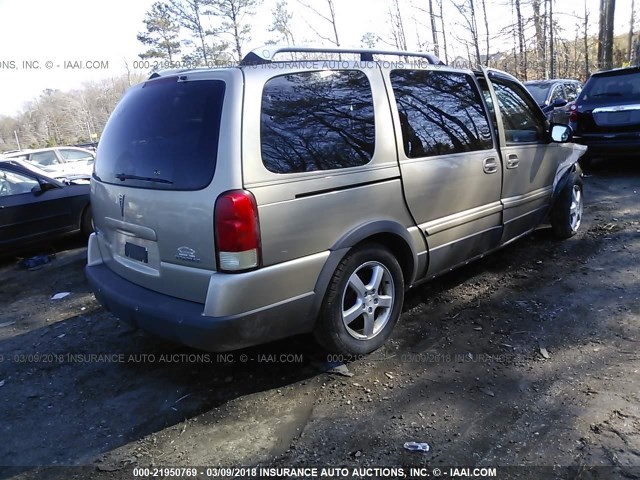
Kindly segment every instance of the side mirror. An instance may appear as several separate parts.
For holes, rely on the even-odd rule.
[[[53,189],[57,188],[57,186],[51,183],[50,183],[43,179],[39,178],[38,181],[39,185],[33,187],[32,192],[36,194],[40,194]]]
[[[562,98],[555,99],[551,106],[554,108],[558,108],[566,106],[568,102],[567,100]]]
[[[551,138],[553,142],[560,143],[565,143],[570,141],[572,134],[572,130],[570,126],[561,124],[552,124],[550,134],[551,132]]]

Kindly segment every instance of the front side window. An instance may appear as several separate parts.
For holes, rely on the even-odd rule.
[[[359,71],[318,71],[291,74],[276,77],[267,82],[263,90],[261,122],[261,146],[263,163],[269,171],[280,174],[294,173],[355,167],[369,163],[373,157],[375,145],[375,128],[373,99],[370,84],[365,74]]]
[[[401,127],[405,154],[409,158],[417,158],[489,149],[493,146],[491,132],[481,97],[472,77],[466,74],[420,70],[396,70],[391,72],[390,77],[396,100]]]
[[[531,104],[529,99],[519,87],[515,84],[510,82],[494,80],[493,84],[502,118],[505,134],[505,141],[508,143],[527,143],[544,141],[545,137],[545,122],[535,114],[536,106]]]
[[[34,187],[38,186],[40,184],[34,178],[27,176],[8,170],[0,169],[0,196],[5,196],[16,195],[26,193],[30,193]]]

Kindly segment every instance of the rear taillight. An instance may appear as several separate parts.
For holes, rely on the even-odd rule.
[[[259,223],[257,205],[254,197],[250,192],[243,190],[234,190],[221,194],[216,201],[214,215],[214,223],[218,271],[242,271],[258,267],[261,260],[261,247]]]
[[[576,122],[577,120],[577,108],[576,104],[572,104],[570,107],[569,117],[569,121],[572,122]]]

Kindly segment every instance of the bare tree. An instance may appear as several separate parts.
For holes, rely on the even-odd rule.
[[[389,8],[388,12],[390,21],[392,40],[395,47],[399,50],[405,51],[408,49],[403,20],[398,0],[393,0],[393,4]]]
[[[611,69],[613,65],[613,40],[614,26],[615,0],[601,0],[600,5],[600,24],[599,28],[598,61],[600,68],[607,69]]]
[[[291,29],[291,23],[293,16],[289,11],[287,0],[281,0],[277,2],[275,7],[272,11],[273,21],[269,28],[269,32],[276,33],[281,37],[278,41],[282,40],[289,45],[295,45],[295,39]]]
[[[461,25],[469,35],[471,39],[462,40],[465,44],[468,52],[469,62],[472,64],[481,65],[481,56],[479,46],[479,34],[477,24],[475,0],[460,0],[462,1],[453,2],[453,4],[460,14],[465,23]],[[475,61],[471,59],[469,47],[473,47],[475,55]]]
[[[379,39],[378,35],[372,32],[366,32],[361,38],[361,43],[363,47],[372,49],[375,48],[377,43]]]
[[[449,62],[447,47],[446,33],[445,28],[443,12],[443,6],[444,0],[438,0],[441,25],[441,29],[443,38],[443,43],[445,58],[445,63]]]
[[[439,57],[439,47],[437,31],[436,26],[436,17],[434,13],[433,4],[433,0],[429,0],[429,13],[431,25],[432,34],[434,54]]]
[[[313,32],[321,39],[330,42],[340,48],[340,43],[336,19],[336,12],[333,0],[325,0],[329,11],[329,13],[325,14],[315,7],[305,3],[300,2],[303,6],[310,10],[323,20],[330,24],[333,33],[333,37],[328,37],[322,34],[308,22],[307,23]]]
[[[554,37],[554,30],[555,28],[553,20],[553,4],[554,0],[549,0],[549,14],[548,18],[549,24],[549,46],[550,68],[550,77],[555,79],[556,75],[556,57]]]
[[[221,25],[216,29],[215,33],[219,35],[227,35],[231,37],[236,60],[240,61],[243,57],[242,46],[249,38],[250,26],[246,21],[246,17],[254,14],[254,10],[258,3],[258,0],[208,0],[210,7],[205,13],[213,15],[221,20]]]
[[[527,81],[527,52],[525,47],[524,34],[524,26],[521,7],[521,0],[515,0],[514,4],[517,20],[517,30],[519,58],[518,59],[519,66],[518,70],[523,79]]]
[[[211,47],[208,46],[206,39],[211,32],[208,32],[203,22],[203,9],[209,5],[209,0],[168,0],[167,7],[179,25],[189,31],[199,44],[197,48],[199,55],[206,64],[210,59],[210,53]]]
[[[585,63],[585,68],[584,75],[585,79],[590,76],[589,53],[588,31],[589,13],[587,9],[587,0],[585,0],[584,7],[584,20],[583,39],[584,43]]]
[[[631,65],[632,58],[633,42],[634,32],[635,10],[635,1],[631,0],[631,13],[629,31],[628,36],[627,49],[628,53],[627,58],[627,62]]]
[[[489,65],[490,49],[490,33],[487,13],[486,6],[486,0],[481,0],[485,29],[486,56],[485,61],[485,65],[487,66]]]

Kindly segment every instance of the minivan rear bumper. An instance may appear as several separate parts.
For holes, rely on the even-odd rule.
[[[316,280],[330,253],[319,254],[300,260],[240,274],[222,274],[212,273],[206,304],[194,302],[174,297],[145,288],[121,277],[100,260],[94,233],[89,242],[89,261],[85,271],[88,281],[98,301],[109,311],[122,320],[165,339],[207,351],[228,351],[264,343],[302,333],[310,332],[313,328],[317,312],[315,281],[307,285],[291,283],[285,291],[281,284],[288,278],[295,278],[300,270],[310,274],[309,278]],[[238,306],[243,298],[246,311],[238,310]]]
[[[85,273],[97,299],[104,307],[119,319],[162,338],[196,348],[209,351],[228,351],[268,342],[293,335],[310,331],[313,325],[309,317],[314,295],[310,295],[262,310],[233,316],[213,317],[203,315],[204,305],[164,295],[134,284],[112,272],[105,264],[86,266]]]

